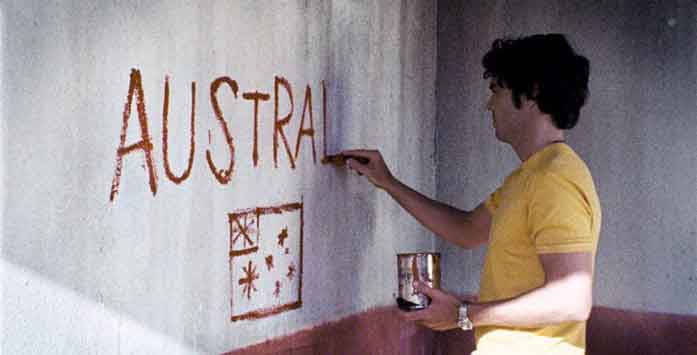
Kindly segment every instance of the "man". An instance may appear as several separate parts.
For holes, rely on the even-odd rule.
[[[350,150],[342,153],[349,158],[348,166],[388,193],[423,225],[444,239],[467,249],[489,244],[481,276],[480,291],[477,302],[464,302],[451,294],[420,284],[414,286],[433,300],[426,310],[404,314],[406,318],[436,330],[447,330],[459,326],[466,330],[474,327],[477,344],[476,355],[506,354],[584,354],[586,325],[592,305],[592,281],[601,221],[601,210],[591,175],[585,163],[565,142],[564,131],[575,126],[588,92],[589,61],[575,52],[562,34],[550,34],[511,39],[497,39],[483,59],[484,78],[489,80],[490,97],[486,107],[492,114],[496,138],[512,147],[522,162],[489,197],[472,211],[463,211],[430,199],[411,189],[393,177],[378,151]]]

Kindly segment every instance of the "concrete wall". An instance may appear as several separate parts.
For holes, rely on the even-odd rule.
[[[21,1],[0,2],[1,150],[2,187],[1,289],[1,352],[9,354],[98,354],[215,353],[229,351],[379,306],[392,305],[397,288],[395,253],[434,249],[434,239],[385,195],[347,171],[320,164],[323,154],[354,147],[379,147],[397,176],[426,194],[435,195],[435,5],[430,1],[377,2],[373,1],[120,1]],[[179,184],[167,174],[163,152],[165,78],[169,75],[168,166],[175,178],[188,170],[191,135],[192,81],[195,85],[195,146],[190,174]],[[310,127],[309,112],[300,127],[308,85],[311,91],[316,160],[313,160],[311,134],[301,136],[300,151],[293,169],[284,138],[294,157],[299,129]],[[241,95],[258,91],[270,96],[258,106],[258,162],[254,165],[254,103]],[[282,84],[275,93],[276,76],[286,78],[293,93],[294,109]],[[270,309],[281,312],[264,318],[231,321],[242,314],[262,315]],[[236,223],[238,216],[249,235],[247,243]],[[223,76],[230,78],[215,91],[211,84]],[[216,99],[223,119],[217,120],[213,104]],[[231,145],[234,149],[234,168],[229,170]],[[255,247],[257,252],[244,255],[234,254]],[[284,209],[254,209],[260,207],[277,207],[292,203]],[[119,174],[118,149],[124,156]],[[274,127],[276,115],[283,135]],[[243,279],[254,280],[249,290]],[[146,135],[140,120],[148,122]],[[118,193],[112,193],[119,175]],[[138,94],[138,73],[143,95]],[[282,120],[291,111],[289,124]]]
[[[694,142],[697,130],[697,4],[693,1],[626,1],[604,2],[564,1],[443,1],[438,2],[438,107],[437,156],[438,198],[464,208],[473,208],[491,192],[519,162],[511,148],[495,141],[490,115],[484,108],[487,97],[487,82],[482,79],[481,59],[495,38],[552,32],[566,33],[577,49],[589,58],[591,65],[590,98],[583,110],[579,125],[568,134],[568,141],[587,162],[594,176],[604,213],[597,263],[595,302],[600,305],[629,309],[688,314],[697,314],[697,204],[697,156]],[[464,251],[441,244],[444,254],[444,286],[456,291],[476,291],[485,249]]]

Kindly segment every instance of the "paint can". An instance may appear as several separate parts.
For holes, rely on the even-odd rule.
[[[415,253],[397,254],[398,270],[398,278],[399,292],[397,300],[398,307],[405,311],[411,311],[424,309],[429,305],[431,301],[429,297],[416,291],[413,286],[413,281],[418,281],[424,283],[433,288],[440,288],[440,253],[429,253]]]

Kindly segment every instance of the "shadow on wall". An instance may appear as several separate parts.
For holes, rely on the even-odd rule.
[[[0,3],[1,49],[0,76],[2,84],[2,129],[0,136],[2,183],[0,199],[2,233],[0,237],[3,312],[1,318],[3,343],[0,352],[13,353],[45,353],[49,349],[58,353],[88,353],[100,349],[117,349],[121,352],[186,354],[211,351],[203,344],[198,344],[191,334],[180,334],[167,325],[166,310],[149,313],[136,312],[124,302],[90,286],[93,279],[103,276],[98,255],[90,255],[98,241],[104,242],[104,235],[77,235],[71,224],[87,225],[93,222],[84,216],[74,220],[68,209],[89,207],[89,195],[95,191],[60,189],[46,191],[51,185],[48,180],[66,178],[87,186],[92,177],[82,173],[80,157],[94,158],[94,148],[86,138],[59,148],[53,153],[60,157],[72,156],[70,161],[49,160],[37,163],[47,145],[45,133],[59,126],[58,133],[67,133],[66,140],[74,140],[92,133],[80,131],[78,118],[69,121],[55,122],[70,106],[87,104],[83,102],[66,102],[64,107],[44,108],[41,103],[63,95],[53,91],[57,77],[71,81],[72,87],[63,87],[64,92],[82,92],[81,100],[98,100],[97,95],[81,81],[94,70],[100,46],[109,46],[108,40],[101,38],[103,43],[92,44],[93,56],[73,52],[85,37],[93,39],[100,33],[119,36],[118,28],[124,19],[116,18],[124,13],[112,3],[89,4],[79,1],[66,1],[50,4],[41,2],[5,1]],[[126,12],[133,14],[157,12],[163,2],[153,1],[135,5]],[[26,166],[36,166],[41,164],[42,168],[23,179]],[[61,67],[67,61],[73,61],[69,67]],[[34,196],[42,196],[37,200],[28,201]],[[108,117],[110,112],[100,112]]]
[[[4,288],[18,290],[11,293],[22,297],[9,297],[10,292],[3,292],[3,306],[7,311],[3,312],[3,336],[7,336],[7,328],[24,327],[23,334],[12,333],[17,339],[3,342],[2,351],[11,354],[45,353],[49,348],[56,353],[91,353],[94,349],[107,348],[117,349],[123,353],[153,353],[188,354],[202,351],[198,345],[189,343],[173,334],[169,336],[166,331],[155,329],[143,319],[122,310],[118,304],[110,304],[102,299],[92,299],[79,292],[44,277],[30,269],[22,267],[0,259],[0,266]],[[118,336],[114,336],[114,329],[118,329]],[[75,339],[76,335],[80,335],[80,342]]]

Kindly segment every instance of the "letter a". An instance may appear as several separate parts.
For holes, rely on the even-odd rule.
[[[149,183],[153,196],[157,193],[157,177],[152,158],[152,151],[153,147],[148,130],[144,96],[142,87],[140,71],[133,68],[130,75],[129,89],[123,113],[123,122],[120,139],[120,144],[116,156],[116,166],[109,200],[113,202],[118,192],[122,170],[123,157],[137,150],[142,150],[144,154],[149,175]],[[141,140],[128,146],[125,146],[128,124],[128,120],[130,116],[132,100],[135,93],[137,96],[137,110],[139,122],[141,130]]]
[[[307,85],[304,105],[301,118],[300,128],[298,132],[296,144],[295,156],[295,160],[297,163],[300,149],[300,145],[302,136],[309,136],[311,140],[312,145],[312,149],[313,161],[316,165],[316,154],[314,134],[315,134],[313,119],[312,108],[312,100],[311,89],[309,85]],[[309,112],[310,128],[304,129],[305,115],[305,114],[309,106]]]

